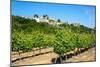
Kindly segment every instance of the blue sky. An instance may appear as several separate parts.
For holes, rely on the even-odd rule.
[[[64,4],[55,4],[43,3],[29,2],[23,2],[12,0],[12,9],[11,7],[12,11],[12,15],[25,16],[33,16],[35,14],[39,14],[37,15],[41,16],[45,14],[47,14],[49,17],[57,19],[60,19],[65,22],[69,21],[67,22],[71,23],[79,23],[88,27],[92,27],[91,28],[95,27],[95,22],[96,24],[95,19],[95,6],[86,6],[78,5]]]

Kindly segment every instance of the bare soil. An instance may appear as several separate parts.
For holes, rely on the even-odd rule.
[[[15,61],[17,62],[12,62],[12,66],[13,64],[14,66],[17,65],[26,65],[39,64],[52,64],[52,60],[51,62],[52,58],[55,58],[59,56],[55,53],[53,52],[51,52],[49,53],[43,54],[32,57],[26,58],[21,60]],[[95,61],[96,60],[95,56],[96,58],[95,51],[95,47],[90,49],[89,50],[82,53],[76,56],[74,56],[71,58],[65,61],[64,63],[74,62],[78,62],[89,61]],[[43,49],[42,48],[41,53],[50,52],[48,51],[53,51],[53,49],[51,48],[46,48],[48,49]],[[21,57],[25,56],[29,56],[33,54],[33,52],[29,52],[21,54]],[[12,54],[12,60],[14,60],[19,57],[18,54],[14,54],[13,56]],[[37,52],[36,50],[34,54],[38,54],[39,53],[39,49]]]
[[[96,53],[95,49],[97,48],[93,47],[95,48],[92,48],[87,51],[85,51],[85,52],[80,54],[76,56],[74,56],[71,58],[65,61],[66,62],[79,62],[92,61],[96,61]]]

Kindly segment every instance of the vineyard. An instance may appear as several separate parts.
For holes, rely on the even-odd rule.
[[[20,54],[22,53],[29,52],[33,52],[32,56],[33,54],[35,57],[34,52],[37,50],[39,50],[39,55],[43,54],[41,50],[44,49],[49,48],[53,48],[52,51],[59,55],[59,57],[61,56],[62,57],[67,54],[73,51],[74,54],[79,53],[80,53],[82,49],[85,49],[95,46],[96,40],[96,30],[92,28],[84,27],[86,26],[80,25],[74,26],[73,24],[69,24],[65,23],[57,26],[48,25],[50,24],[44,22],[42,23],[37,23],[36,20],[30,19],[26,19],[22,17],[18,16],[12,16],[12,38],[11,36],[12,40],[12,44],[11,49],[12,47],[12,52],[18,53],[19,57],[16,59],[20,59],[21,61]],[[68,57],[64,58],[67,59],[67,58]]]

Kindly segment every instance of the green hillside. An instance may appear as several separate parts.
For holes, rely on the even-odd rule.
[[[74,24],[70,24],[64,23],[60,25],[53,26],[48,24],[49,23],[43,22],[39,23],[35,20],[29,19],[25,19],[24,17],[16,16],[12,16],[12,51],[19,51],[17,52],[21,51],[25,52],[33,50],[31,49],[34,48],[41,48],[52,47],[54,48],[54,52],[58,53],[58,54],[62,55],[66,52],[73,50],[76,48],[83,48],[88,47],[94,45],[96,39],[95,38],[95,29],[89,28],[83,25],[79,25],[75,26]]]

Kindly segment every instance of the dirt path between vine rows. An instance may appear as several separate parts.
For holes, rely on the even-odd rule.
[[[96,53],[95,49],[97,48],[93,47],[95,48],[92,48],[87,51],[85,51],[85,52],[80,54],[76,56],[74,56],[71,58],[65,61],[68,62],[77,62],[90,61],[95,61],[96,59]]]
[[[18,60],[18,61],[12,63],[12,65],[15,65],[13,66],[18,65],[30,65],[34,64],[32,65],[37,64],[52,64],[51,60],[53,59],[51,58],[55,58],[59,56],[55,53],[53,52],[52,52],[45,54],[36,56],[34,57],[27,58],[22,60]],[[96,57],[95,52],[95,47],[90,49],[89,50],[82,53],[76,56],[74,56],[71,58],[65,61],[64,63],[75,62],[88,61],[95,61],[95,55]],[[48,50],[43,50],[45,51],[52,50],[50,49],[46,49]],[[28,56],[28,53],[27,54]],[[30,54],[30,53],[29,52],[29,54]]]

